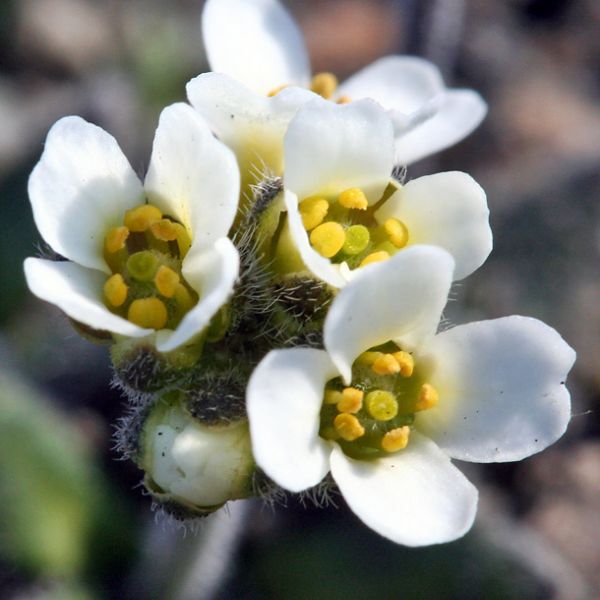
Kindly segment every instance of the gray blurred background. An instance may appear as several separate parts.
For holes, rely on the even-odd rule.
[[[328,70],[342,78],[386,53],[414,53],[438,63],[449,86],[477,88],[490,104],[489,116],[481,127],[458,146],[409,168],[409,176],[454,169],[470,172],[487,191],[496,246],[485,266],[456,288],[448,315],[455,323],[514,314],[532,315],[556,327],[579,354],[568,384],[573,396],[573,419],[566,437],[546,452],[516,464],[478,466],[460,465],[482,491],[477,526],[461,542],[413,551],[398,547],[372,534],[337,500],[338,508],[317,509],[289,499],[287,509],[264,509],[250,502],[216,599],[460,598],[571,599],[600,597],[600,356],[600,3],[596,0],[403,0],[296,0],[288,3],[305,33],[315,71]],[[10,599],[49,598],[116,599],[187,598],[178,585],[179,569],[194,551],[195,537],[156,521],[139,487],[140,472],[112,451],[112,426],[123,412],[122,400],[109,384],[111,374],[106,349],[80,339],[57,309],[36,300],[24,287],[22,259],[36,253],[40,239],[34,227],[26,191],[27,177],[41,152],[47,130],[59,117],[76,113],[113,133],[136,170],[144,174],[159,112],[168,103],[185,99],[184,82],[207,68],[199,30],[201,0],[113,0],[0,0],[0,199],[2,210],[0,249],[0,597]]]

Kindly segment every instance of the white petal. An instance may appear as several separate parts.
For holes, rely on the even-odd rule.
[[[86,268],[72,262],[57,262],[29,257],[24,264],[25,276],[30,290],[38,297],[57,306],[71,318],[96,330],[107,331],[131,337],[141,337],[152,334],[154,330],[141,328],[109,311],[102,301],[103,295],[103,285],[108,277],[102,272]]]
[[[271,351],[254,370],[247,387],[247,407],[254,455],[257,463],[267,475],[287,490],[298,492],[316,485],[329,470],[330,445],[318,436],[320,411],[323,399],[325,383],[339,374],[324,351],[305,348],[295,348]]]
[[[227,238],[220,238],[211,248],[194,244],[185,257],[182,267],[182,273],[189,284],[199,295],[199,300],[196,306],[188,312],[179,324],[175,331],[161,330],[157,335],[157,350],[164,352],[168,352],[189,341],[203,330],[209,323],[211,319],[226,302],[231,294],[239,272],[239,255],[233,243]]]
[[[347,96],[353,100],[357,100],[361,98],[373,98],[386,109],[394,109],[408,115],[418,110],[438,94],[445,89],[438,69],[431,63],[418,57],[402,56],[387,56],[376,61],[358,72],[339,86],[337,96]]]
[[[351,365],[360,353],[372,347],[394,339],[404,348],[411,350],[423,344],[434,335],[443,309],[446,303],[452,279],[453,261],[450,255],[441,249],[430,246],[415,246],[400,252],[385,262],[377,263],[365,267],[341,290],[332,303],[326,318],[324,328],[324,345],[334,363],[349,385],[351,378]]]
[[[487,105],[479,94],[471,90],[449,90],[442,96],[440,106],[436,114],[419,126],[406,133],[398,132],[395,143],[396,164],[410,164],[420,159],[449,147],[463,139],[479,125],[487,113]]]
[[[442,247],[451,253],[456,263],[454,276],[457,281],[466,277],[484,263],[492,248],[492,235],[489,225],[489,211],[484,190],[469,175],[459,172],[448,172],[422,177],[411,181],[394,193],[376,213],[376,219],[381,223],[393,216],[405,223],[409,231],[409,244],[429,244]]]
[[[328,259],[322,256],[313,249],[310,243],[307,231],[304,227],[298,208],[298,197],[287,189],[284,194],[284,199],[287,210],[288,220],[291,235],[294,241],[304,263],[310,272],[333,287],[340,288],[346,284],[347,280],[340,271],[340,267],[334,264]]]
[[[478,496],[476,489],[437,447],[433,442],[413,432],[407,448],[392,456],[372,461],[361,461],[350,459],[337,446],[331,456],[331,472],[351,510],[368,526],[381,535],[395,542],[409,546],[420,546],[451,541],[463,536],[471,527],[475,516]]]
[[[155,136],[152,155],[145,185],[149,201],[159,207],[164,213],[172,215],[184,224],[193,237],[194,243],[210,244],[227,234],[236,214],[239,196],[240,178],[235,156],[226,146],[215,138],[204,119],[192,107],[179,102],[163,110]]]
[[[211,70],[224,73],[238,80],[257,93],[265,94],[283,84],[307,86],[310,78],[310,67],[308,55],[301,32],[288,12],[277,0],[207,0],[203,11],[202,32]]]
[[[393,126],[385,112],[374,101],[364,100],[340,106],[328,100],[317,99],[300,108],[290,124],[284,140],[285,152],[285,187],[293,192],[301,199],[314,194],[334,195],[348,188],[357,187],[362,188],[371,203],[378,201],[386,187],[393,167]]]
[[[479,462],[516,461],[540,451],[555,441],[564,433],[570,418],[570,397],[564,383],[576,355],[555,330],[532,318],[514,316],[500,319],[473,323],[456,327],[436,336],[426,350],[433,363],[431,381],[440,394],[439,406],[418,414],[417,426],[453,457],[458,459]]]
[[[288,88],[273,97],[260,96],[231,78],[217,73],[205,73],[191,80],[186,87],[189,100],[196,110],[206,118],[216,135],[235,152],[242,171],[253,168],[263,172],[266,168],[279,176],[283,171],[283,138],[289,123],[301,105],[317,97],[313,92],[298,88]]]
[[[104,237],[108,229],[121,224],[125,211],[143,202],[143,191],[139,180],[113,137],[102,129],[77,117],[65,117],[57,122],[48,133],[44,151],[29,180],[28,190],[37,227],[45,241],[58,253],[86,267],[111,273],[103,258]]]

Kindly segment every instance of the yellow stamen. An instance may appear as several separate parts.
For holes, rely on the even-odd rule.
[[[406,448],[409,440],[410,433],[410,429],[407,425],[402,427],[396,428],[391,430],[385,434],[381,442],[381,448],[387,452],[395,452]]]
[[[178,233],[176,225],[180,225],[168,219],[161,219],[161,220],[151,224],[150,229],[155,238],[164,241],[173,241],[177,239]]]
[[[365,250],[370,241],[370,237],[369,230],[364,225],[352,225],[345,232],[346,237],[342,250],[347,254],[353,256],[359,254]]]
[[[195,304],[194,300],[192,296],[188,290],[183,284],[179,283],[175,289],[174,297],[179,307],[182,312],[186,312],[192,308]]]
[[[158,258],[150,251],[144,250],[131,255],[126,262],[127,269],[132,277],[136,280],[142,282],[149,282],[153,280],[160,265]]]
[[[384,353],[377,357],[371,366],[372,370],[379,375],[389,375],[399,373],[401,370],[401,366],[392,354]]]
[[[388,218],[385,222],[383,226],[386,233],[393,245],[397,248],[402,248],[407,245],[409,237],[409,233],[405,224],[399,220],[394,218]]]
[[[326,258],[331,258],[337,254],[343,246],[345,241],[345,233],[343,228],[339,223],[330,221],[319,225],[310,233],[310,241],[315,250],[320,254]]]
[[[335,390],[326,390],[324,396],[324,403],[334,405],[338,404],[342,399],[342,392]]]
[[[106,281],[103,288],[105,297],[112,306],[117,307],[122,306],[126,301],[128,292],[128,288],[121,274],[115,274],[110,277]]]
[[[356,388],[348,387],[342,391],[342,398],[337,404],[338,411],[345,413],[357,413],[362,407],[364,392]]]
[[[439,395],[436,389],[430,384],[426,383],[421,386],[418,400],[415,406],[415,410],[418,411],[426,410],[430,408],[435,407],[438,403],[439,399]]]
[[[383,390],[375,390],[368,393],[366,397],[366,406],[368,411],[372,417],[379,421],[387,421],[393,419],[398,413],[398,403],[394,394],[391,392]]]
[[[342,413],[337,415],[334,421],[334,427],[341,438],[347,441],[353,441],[363,436],[366,431],[355,416],[347,413]]]
[[[130,233],[128,228],[124,226],[121,226],[110,229],[106,235],[105,240],[105,248],[108,253],[115,253],[125,247],[126,241]]]
[[[371,351],[367,351],[358,356],[358,361],[362,364],[370,366],[384,353]]]
[[[179,275],[171,269],[163,265],[161,265],[154,278],[154,283],[160,294],[165,297],[170,298],[174,296],[180,281]]]
[[[335,75],[327,72],[323,72],[315,75],[311,81],[310,90],[322,96],[324,99],[331,99],[333,96],[338,85],[338,81]]]
[[[178,223],[173,223],[173,227],[176,232],[176,237],[180,255],[181,258],[185,257],[188,251],[191,246],[191,239],[189,234],[186,228],[182,225]]]
[[[383,251],[377,251],[379,252],[374,252],[366,256],[360,263],[359,267],[363,267],[373,263],[382,262],[390,258],[389,252]]]
[[[340,97],[337,100],[337,104],[347,104],[351,102],[352,101],[350,97],[345,95]]]
[[[154,223],[162,219],[162,212],[156,207],[149,204],[143,204],[125,212],[124,223],[132,232],[144,232]]]
[[[393,352],[393,356],[398,363],[400,367],[400,372],[403,377],[409,377],[413,374],[415,362],[413,356],[409,353],[405,351],[399,351],[394,353]]]
[[[167,322],[168,316],[166,307],[162,301],[157,298],[151,297],[149,298],[137,299],[132,302],[129,308],[127,317],[129,321],[143,328],[163,329]]]
[[[283,84],[276,87],[267,93],[267,97],[273,97],[275,96],[284,89],[288,87],[288,84]]]
[[[366,210],[368,207],[368,201],[363,191],[359,188],[349,188],[340,193],[338,197],[338,203],[342,206],[349,209]]]
[[[322,223],[329,210],[329,204],[325,198],[315,196],[304,199],[299,206],[299,210],[305,229],[309,231],[313,229]]]

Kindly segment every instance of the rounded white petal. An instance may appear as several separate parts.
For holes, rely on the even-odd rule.
[[[463,460],[479,462],[499,462],[520,460],[547,447],[564,433],[570,418],[570,398],[564,382],[575,359],[575,353],[554,329],[533,318],[513,316],[495,320],[472,323],[456,327],[436,336],[426,349],[426,356],[432,361],[431,382],[437,389],[441,397],[438,406],[418,414],[416,425],[452,457]]]
[[[376,61],[358,72],[341,84],[337,92],[337,96],[346,96],[354,100],[362,98],[373,98],[386,109],[393,109],[408,115],[418,110],[438,94],[444,90],[444,85],[439,70],[430,62],[417,57],[405,56],[387,56]]]
[[[92,328],[132,337],[141,337],[152,334],[154,330],[141,328],[126,320],[110,312],[103,302],[103,286],[107,278],[103,272],[86,268],[72,262],[57,262],[29,257],[24,264],[25,276],[30,290],[38,297],[57,306],[71,318]]]
[[[108,229],[121,224],[125,211],[143,202],[143,192],[141,183],[113,137],[102,129],[77,117],[65,117],[57,122],[49,131],[43,153],[29,179],[28,190],[36,225],[45,241],[57,252],[65,257],[86,267],[97,269],[111,273],[103,258],[104,237]]]
[[[308,55],[301,32],[288,12],[278,0],[207,0],[204,7],[202,23],[202,33],[211,70],[224,73],[240,81],[257,93],[265,94],[282,85],[308,85],[310,77],[310,67]]]
[[[234,220],[239,199],[240,177],[235,157],[227,147],[215,138],[204,119],[191,107],[181,102],[166,108],[162,111],[155,137],[150,165],[145,181],[145,187],[149,201],[159,207],[163,212],[176,218],[184,224],[190,233],[194,243],[210,244],[227,234]]]
[[[382,206],[375,215],[380,224],[392,216],[406,223],[409,233],[409,244],[429,244],[439,246],[447,250],[453,257],[456,263],[454,277],[459,280],[469,275],[484,263],[492,248],[492,234],[489,225],[489,211],[484,190],[469,175],[459,172],[446,172],[419,178],[411,181],[397,190]]]
[[[298,200],[296,195],[287,190],[284,193],[284,200],[287,211],[290,232],[301,257],[308,270],[320,279],[332,286],[337,288],[341,288],[347,283],[347,279],[342,274],[339,266],[334,264],[328,259],[322,256],[313,249],[310,243],[307,231],[304,227],[298,208]]]
[[[466,90],[447,90],[440,99],[440,104],[435,114],[417,127],[412,128],[407,132],[397,131],[395,143],[395,151],[396,163],[403,164],[410,164],[420,159],[449,147],[463,139],[479,125],[487,113],[487,105],[480,95],[473,91]]]
[[[253,450],[256,462],[274,481],[289,491],[298,492],[315,485],[325,476],[329,469],[330,444],[319,437],[319,416],[323,400],[325,383],[339,374],[324,351],[305,348],[295,348],[271,351],[254,370],[247,387],[247,407]]]
[[[446,303],[452,279],[453,259],[448,253],[441,249],[430,246],[415,246],[400,252],[385,262],[377,263],[365,267],[338,293],[329,310],[324,324],[324,345],[334,363],[349,385],[351,378],[351,365],[359,354],[374,346],[393,340],[408,350],[419,347],[434,335],[443,309]]]
[[[312,92],[298,88],[288,88],[273,97],[260,96],[235,80],[222,74],[208,73],[197,76],[186,85],[189,101],[200,114],[204,116],[217,136],[235,152],[242,170],[253,169],[261,173],[267,170],[277,175],[281,175],[283,171],[283,139],[289,123],[301,105],[317,97]]]
[[[182,273],[186,280],[199,296],[199,301],[185,316],[174,331],[168,330],[162,330],[157,333],[157,350],[164,352],[168,352],[189,341],[203,330],[209,323],[211,319],[226,302],[232,293],[239,271],[239,256],[236,248],[228,238],[220,238],[211,248],[197,244],[192,245],[182,264]]]
[[[371,204],[379,200],[388,183],[393,166],[393,126],[385,112],[373,101],[363,100],[345,105],[339,105],[323,99],[316,99],[299,109],[290,124],[284,140],[285,154],[285,187],[293,192],[301,199],[314,194],[334,195],[348,188],[362,188]]]
[[[478,494],[476,489],[437,447],[433,442],[413,432],[407,448],[392,456],[372,461],[360,461],[349,458],[337,446],[331,456],[331,473],[351,510],[368,526],[381,535],[397,543],[409,546],[420,546],[452,541],[464,535],[471,527],[476,513]]]

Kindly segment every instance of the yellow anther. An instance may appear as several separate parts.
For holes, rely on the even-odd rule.
[[[371,366],[372,370],[379,375],[390,375],[398,373],[401,371],[401,367],[395,357],[391,354],[385,353],[381,353],[374,361]]]
[[[364,392],[356,388],[348,387],[342,391],[342,398],[337,404],[338,411],[345,413],[357,413],[362,408]]]
[[[151,297],[149,298],[137,299],[133,301],[129,307],[127,318],[133,323],[143,328],[162,329],[167,324],[168,315],[166,307],[162,301],[157,298]]]
[[[439,395],[436,389],[430,384],[426,383],[421,386],[418,400],[415,406],[415,411],[421,411],[429,409],[436,406],[439,400]]]
[[[384,390],[375,390],[368,393],[365,400],[366,406],[369,413],[374,419],[381,421],[387,421],[394,418],[398,413],[398,403],[394,394],[391,392]]]
[[[162,219],[162,212],[156,207],[149,204],[143,204],[125,212],[124,223],[132,232],[144,232],[154,223]]]
[[[393,356],[398,363],[400,367],[400,374],[404,377],[409,377],[413,374],[415,362],[413,356],[409,353],[405,351],[399,351],[394,353],[393,352]]]
[[[337,405],[342,399],[342,392],[336,390],[332,390],[328,389],[329,390],[325,390],[324,399],[324,404]]]
[[[275,96],[284,89],[288,87],[288,84],[283,84],[276,87],[267,93],[267,97],[273,97]]]
[[[336,76],[331,73],[323,72],[315,75],[311,81],[310,90],[322,96],[324,99],[331,99],[337,89],[338,83]]]
[[[378,251],[370,254],[365,257],[360,263],[359,267],[363,267],[373,263],[381,262],[386,260],[390,258],[390,254],[385,251]]]
[[[305,229],[309,231],[313,229],[322,223],[329,210],[329,204],[325,198],[315,196],[304,199],[299,206],[299,210]]]
[[[397,248],[402,248],[407,245],[409,237],[409,233],[405,224],[399,220],[394,218],[388,218],[385,222],[383,226],[386,233],[393,245]]]
[[[352,225],[345,231],[346,238],[342,250],[347,254],[353,256],[361,253],[366,249],[370,241],[370,237],[369,230],[364,225]]]
[[[368,351],[363,353],[359,356],[357,360],[362,364],[370,366],[381,356],[384,354],[380,352]]]
[[[334,421],[334,427],[341,438],[347,441],[353,441],[363,436],[366,431],[355,416],[347,413],[342,413],[337,415]]]
[[[105,240],[105,248],[108,253],[115,253],[125,247],[126,241],[130,233],[128,228],[124,226],[121,226],[110,229],[106,235]]]
[[[347,104],[351,102],[352,101],[350,97],[345,95],[340,97],[337,100],[337,104]]]
[[[160,265],[159,259],[150,251],[144,250],[131,255],[127,260],[126,266],[131,276],[136,280],[142,282],[152,282]]]
[[[192,296],[188,290],[183,284],[179,283],[176,287],[174,297],[179,307],[182,312],[186,312],[194,306],[195,302]]]
[[[368,207],[368,201],[363,191],[359,188],[350,188],[341,192],[338,197],[338,203],[342,206],[349,209],[366,210]]]
[[[181,258],[185,257],[188,251],[191,246],[191,239],[189,234],[186,228],[182,225],[178,223],[173,223],[173,226],[176,232],[176,238]]]
[[[128,288],[121,274],[115,274],[108,278],[104,285],[104,294],[107,300],[112,306],[117,307],[122,306],[126,301],[128,292]]]
[[[174,296],[180,281],[179,275],[174,271],[168,267],[161,265],[156,273],[154,279],[154,283],[160,294],[165,297],[170,298]]]
[[[384,435],[381,442],[381,448],[387,452],[395,452],[406,448],[409,440],[410,433],[410,429],[407,425],[402,427],[396,428],[391,430]]]
[[[345,240],[345,234],[344,229],[339,223],[330,221],[319,225],[310,233],[310,241],[315,250],[320,254],[326,258],[331,258],[337,254],[343,247]]]
[[[161,220],[151,224],[150,229],[155,238],[164,241],[173,241],[177,239],[178,235],[178,231],[177,226],[181,227],[182,226],[168,219],[161,219]]]

